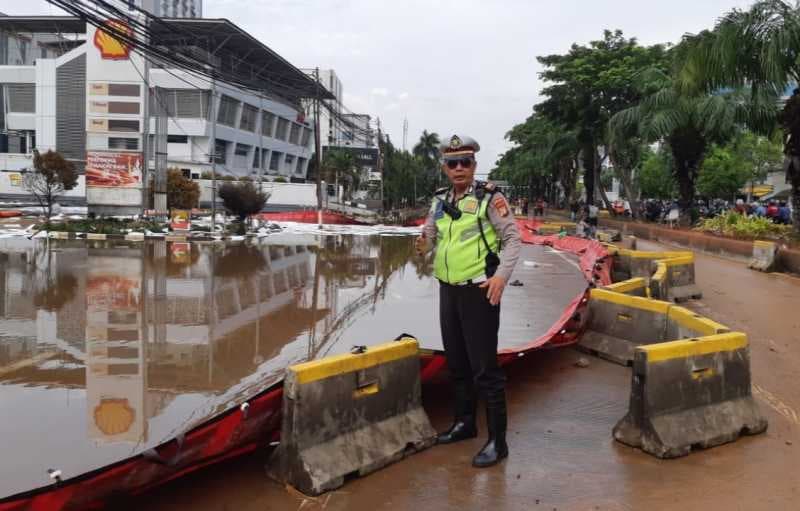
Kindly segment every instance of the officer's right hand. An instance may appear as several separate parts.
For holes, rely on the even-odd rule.
[[[415,249],[418,256],[424,256],[427,251],[427,241],[424,233],[418,237],[415,241]]]

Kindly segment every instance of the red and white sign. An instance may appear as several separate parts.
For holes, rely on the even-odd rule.
[[[171,216],[171,228],[176,231],[187,231],[191,229],[191,210],[185,210],[173,209]]]
[[[142,178],[143,157],[141,153],[126,153],[95,151],[87,151],[86,182],[86,187],[103,187],[132,188],[140,186]]]
[[[106,21],[103,28],[98,28],[95,33],[94,40],[94,44],[100,51],[102,58],[108,60],[127,60],[130,58],[131,46],[127,41],[119,38],[120,33],[128,38],[133,39],[134,33],[130,26],[125,22],[121,20],[112,19]]]

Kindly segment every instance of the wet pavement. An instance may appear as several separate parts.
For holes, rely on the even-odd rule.
[[[733,328],[745,331],[750,336],[754,390],[757,402],[771,424],[767,433],[673,460],[660,460],[611,440],[611,428],[627,411],[631,370],[591,357],[587,368],[574,365],[583,355],[571,349],[540,351],[517,362],[509,368],[510,458],[497,467],[480,470],[469,466],[472,455],[482,446],[482,439],[433,448],[369,476],[352,481],[338,491],[311,500],[268,480],[264,473],[265,451],[195,474],[128,503],[128,509],[177,510],[378,510],[401,509],[448,510],[683,510],[795,510],[800,506],[800,473],[797,469],[800,445],[800,279],[752,272],[744,264],[697,254],[697,279],[706,296],[689,306]],[[448,392],[446,386],[428,386],[423,390],[426,407],[436,427],[444,428],[449,422]],[[641,242],[641,249],[660,249],[658,245]]]
[[[162,443],[278,383],[286,365],[347,351],[354,345],[383,343],[406,331],[418,337],[424,349],[441,349],[436,311],[437,289],[429,262],[414,256],[410,236],[329,235],[320,237],[308,234],[271,236],[252,244],[197,244],[150,241],[143,243],[27,240],[21,237],[0,239],[0,408],[4,412],[0,433],[4,448],[0,466],[0,498],[50,483],[46,470],[61,469],[64,480],[129,457]],[[543,334],[586,285],[573,257],[542,247],[526,246],[517,276],[526,285],[507,288],[500,336],[504,349],[528,343]]]

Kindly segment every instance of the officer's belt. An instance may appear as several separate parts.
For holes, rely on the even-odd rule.
[[[472,279],[468,279],[464,281],[456,283],[444,283],[453,286],[460,286],[458,287],[464,286],[480,284],[485,282],[489,279],[484,275]]]

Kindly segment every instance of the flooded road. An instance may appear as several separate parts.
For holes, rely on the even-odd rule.
[[[253,243],[221,244],[95,242],[75,241],[54,243],[13,238],[0,240],[0,407],[3,411],[0,433],[4,448],[0,469],[0,498],[49,484],[48,469],[61,470],[64,479],[125,459],[169,440],[279,382],[287,365],[347,351],[354,345],[375,345],[407,332],[418,337],[423,348],[441,349],[436,308],[438,291],[429,262],[413,256],[412,236],[315,236],[304,234],[270,237]],[[542,247],[526,246],[516,275],[526,286],[507,288],[500,336],[502,348],[522,345],[544,333],[586,284],[572,257]]]

